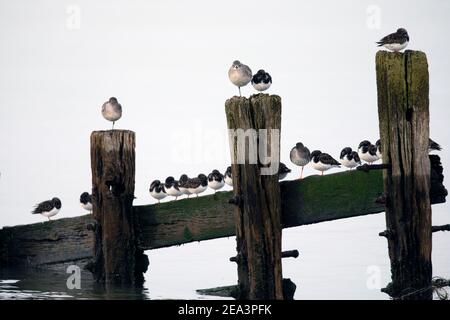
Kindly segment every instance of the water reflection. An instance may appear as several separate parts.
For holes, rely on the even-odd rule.
[[[81,289],[68,289],[67,284],[67,280],[70,275],[62,272],[56,271],[38,269],[28,270],[20,269],[4,268],[0,270],[0,299],[3,300],[17,299],[22,300],[40,300],[53,299],[57,300],[66,299],[109,299],[113,300],[122,299],[129,299],[136,300],[149,299],[148,289],[144,288],[139,288],[127,286],[115,286],[111,285],[105,286],[94,282],[91,273],[83,271],[81,274]]]

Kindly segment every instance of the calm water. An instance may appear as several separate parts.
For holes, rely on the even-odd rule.
[[[296,299],[388,299],[388,296],[379,291],[378,286],[384,287],[389,281],[390,277],[386,240],[377,235],[379,231],[384,230],[384,214],[374,215],[287,229],[283,232],[283,250],[297,249],[301,252],[298,259],[288,258],[283,260],[283,273],[285,278],[290,278],[297,284]],[[235,255],[235,238],[227,238],[150,251],[148,252],[150,263],[143,288],[137,289],[104,288],[95,285],[89,274],[82,273],[81,289],[67,290],[66,281],[69,275],[48,271],[35,271],[3,270],[0,274],[0,299],[210,299],[214,297],[197,295],[196,289],[235,284],[237,277],[235,264],[228,261],[229,257]],[[435,276],[450,277],[450,236],[443,231],[433,235],[433,267]],[[433,224],[446,224],[450,219],[449,214],[439,205],[434,207]]]

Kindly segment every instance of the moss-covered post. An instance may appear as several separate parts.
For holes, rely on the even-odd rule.
[[[134,197],[135,177],[135,133],[127,130],[113,130],[111,131],[96,131],[91,134],[91,157],[93,216],[97,223],[95,228],[94,263],[93,271],[95,279],[100,282],[119,284],[133,284],[141,275],[135,276],[136,260],[136,254],[142,254],[136,250],[134,218],[132,206]]]
[[[391,165],[391,169],[384,172],[384,187],[387,195],[386,210],[387,234],[392,276],[392,284],[389,294],[395,299],[433,299],[431,286],[432,274],[431,252],[432,246],[431,210],[429,193],[430,187],[430,163],[428,155],[429,123],[429,80],[427,58],[423,52],[409,51],[402,53],[394,53],[379,51],[376,56],[379,122],[383,155],[383,162]]]
[[[278,181],[279,149],[279,135],[281,127],[281,97],[273,95],[259,94],[253,96],[248,99],[244,97],[234,97],[226,101],[225,107],[230,135],[230,145],[232,157],[232,171],[234,198],[232,202],[236,205],[235,213],[239,294],[238,299],[283,299],[281,256],[281,206],[280,189]],[[272,159],[270,163],[267,162],[261,151],[265,150]],[[272,175],[267,168],[275,166],[276,170]]]

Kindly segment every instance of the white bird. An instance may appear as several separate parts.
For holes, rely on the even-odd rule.
[[[217,170],[213,170],[208,176],[208,186],[214,190],[214,192],[215,192],[223,187],[225,183],[224,178],[224,176]]]
[[[240,88],[247,85],[252,79],[252,72],[250,68],[246,65],[242,64],[239,60],[235,60],[229,70],[228,73],[229,78],[231,82],[239,88],[239,94],[241,97],[241,92]]]
[[[155,180],[151,183],[149,191],[152,197],[158,200],[158,203],[160,203],[160,200],[166,197],[167,195],[165,192],[165,190],[164,185],[159,181],[161,180]]]
[[[335,167],[338,168],[340,167],[340,163],[338,162],[328,154],[327,153],[323,153],[318,150],[316,150],[311,153],[311,157],[312,167],[317,170],[321,171],[321,175],[323,175],[323,172]]]
[[[91,199],[91,195],[87,192],[83,192],[80,197],[80,204],[82,208],[90,212],[92,212],[93,207],[92,204]]]

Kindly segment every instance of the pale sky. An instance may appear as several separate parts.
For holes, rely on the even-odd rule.
[[[117,128],[133,130],[137,136],[136,204],[154,203],[147,190],[151,181],[173,175],[177,178],[183,173],[193,176],[217,169],[224,171],[229,162],[224,102],[238,91],[228,80],[227,71],[233,60],[238,59],[251,67],[254,73],[262,67],[272,75],[273,84],[268,93],[282,96],[281,160],[295,172],[286,179],[295,179],[300,171],[289,160],[289,150],[299,140],[311,149],[319,149],[336,157],[344,146],[356,147],[361,140],[368,139],[373,142],[379,137],[375,77],[375,41],[400,27],[406,27],[411,38],[409,48],[426,52],[430,64],[431,137],[445,147],[441,155],[446,173],[450,167],[448,126],[450,93],[448,89],[450,66],[448,55],[450,48],[446,35],[450,28],[450,3],[446,1],[312,1],[183,1],[1,1],[0,6],[0,173],[0,226],[43,221],[43,217],[29,214],[35,203],[58,196],[64,205],[58,217],[74,216],[86,213],[79,207],[79,195],[91,188],[89,138],[91,131],[109,129],[110,125],[100,114],[101,104],[111,96],[116,96],[123,107],[123,117],[116,123]],[[246,97],[256,92],[249,86],[242,89]],[[308,166],[305,175],[316,174]],[[439,208],[449,211],[447,205]]]

